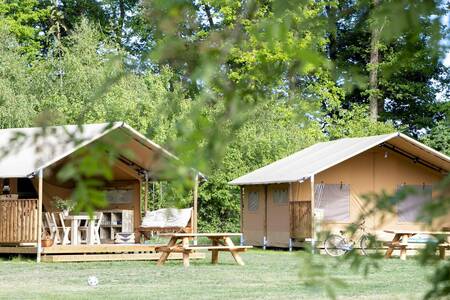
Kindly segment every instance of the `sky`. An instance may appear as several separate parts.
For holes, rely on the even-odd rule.
[[[445,57],[443,64],[449,67],[450,67],[450,49],[447,53],[446,58]],[[450,12],[445,16],[444,16],[443,20],[442,20],[445,25],[450,26]],[[449,44],[450,42],[449,40],[443,42]]]

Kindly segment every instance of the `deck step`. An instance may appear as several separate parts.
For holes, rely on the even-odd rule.
[[[137,244],[101,244],[99,245],[55,245],[51,247],[42,248],[42,253],[45,254],[92,254],[96,253],[100,254],[111,253],[126,253],[130,252],[134,253],[141,252],[155,252],[155,245]]]
[[[106,261],[145,260],[159,260],[161,253],[129,253],[125,254],[121,254],[74,254],[68,255],[64,254],[56,255],[46,255],[42,256],[42,262],[75,262],[98,261]],[[168,259],[175,260],[182,259],[182,253],[171,253]],[[206,256],[202,253],[194,253],[190,255],[190,258],[195,259],[202,259]]]

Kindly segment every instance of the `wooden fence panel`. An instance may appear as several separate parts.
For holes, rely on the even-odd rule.
[[[37,242],[37,199],[0,199],[0,243],[10,244],[27,243]]]
[[[299,239],[312,238],[312,226],[311,205],[311,201],[289,201],[290,207],[290,223],[291,237],[294,238]]]

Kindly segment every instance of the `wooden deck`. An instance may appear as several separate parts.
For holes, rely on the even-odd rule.
[[[102,244],[98,245],[57,245],[50,247],[42,248],[42,254],[79,254],[118,253],[137,253],[156,252],[155,248],[160,245],[135,244]]]
[[[68,245],[58,245],[50,247],[42,248],[42,262],[72,262],[95,261],[114,261],[137,260],[158,260],[162,253],[156,253],[155,248],[162,245],[132,244],[102,244],[100,245],[78,245],[74,246]],[[9,254],[37,254],[37,248],[28,246],[16,247],[8,247],[0,246],[0,253]],[[182,259],[182,253],[175,253],[168,258],[171,259]],[[192,258],[197,259],[201,259],[205,257],[205,253],[195,253]]]

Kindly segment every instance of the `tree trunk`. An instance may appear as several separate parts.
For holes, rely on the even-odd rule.
[[[337,59],[336,39],[337,21],[337,9],[333,6],[326,6],[327,19],[328,19],[330,31],[328,34],[329,42],[328,51],[328,55],[331,60],[334,61]]]
[[[378,75],[379,53],[379,48],[378,50],[380,35],[380,28],[376,24],[372,24],[371,37],[370,61],[369,66],[369,101],[370,117],[374,122],[378,119],[380,111],[384,107],[384,103],[379,99],[378,86]],[[376,8],[379,4],[379,0],[373,0],[373,8]]]
[[[125,5],[124,0],[119,0],[119,16],[117,24],[116,35],[118,44],[121,45],[122,45],[122,35],[124,23],[125,15]]]
[[[214,23],[213,18],[211,13],[211,9],[209,5],[205,4],[204,7],[208,20],[210,28],[210,29],[214,28]]]

